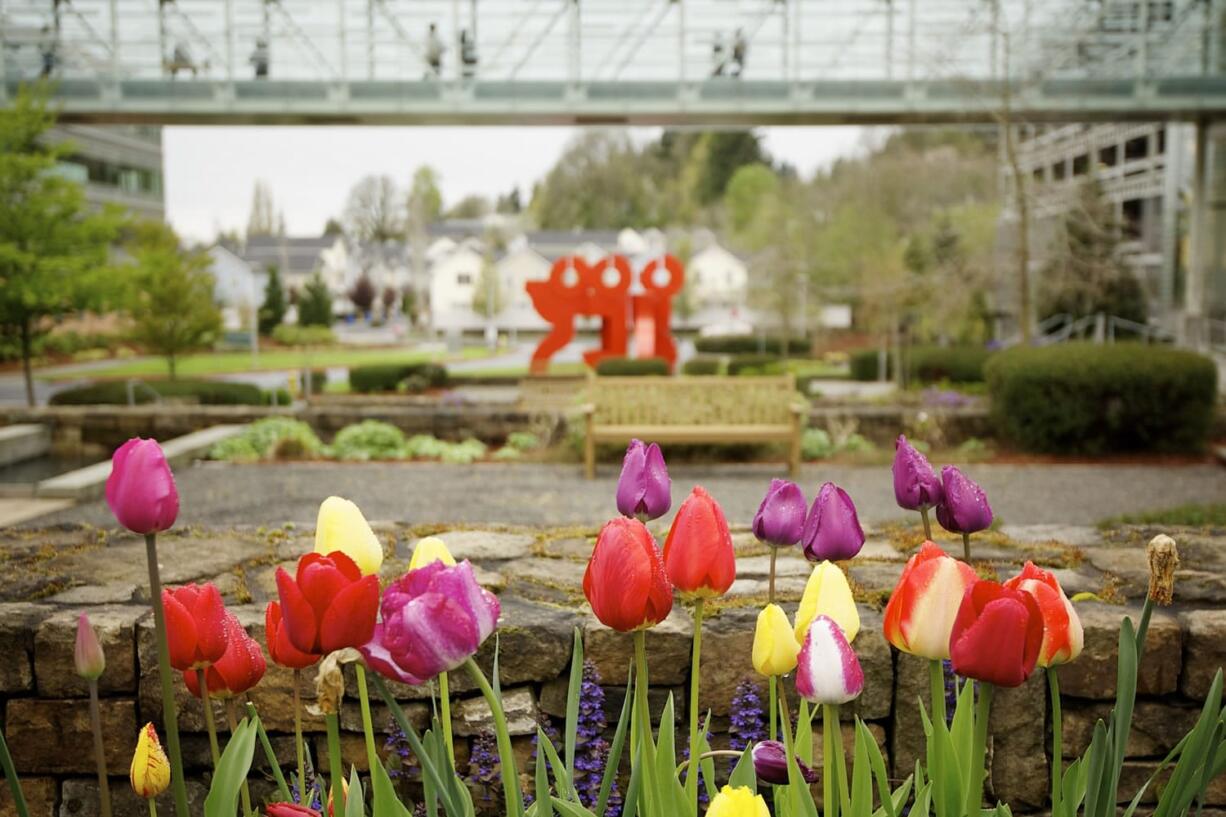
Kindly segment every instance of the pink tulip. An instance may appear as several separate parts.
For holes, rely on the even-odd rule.
[[[100,677],[105,668],[105,657],[100,643],[87,615],[83,613],[79,616],[74,651],[74,663],[77,674],[88,680],[95,680]]]
[[[798,657],[796,683],[798,695],[813,703],[838,705],[850,701],[859,696],[864,686],[864,675],[857,657],[847,641],[840,626],[826,615],[819,615],[811,623]]]
[[[112,458],[112,467],[105,489],[107,503],[118,522],[134,533],[149,534],[169,529],[175,522],[179,508],[179,499],[173,476],[160,445],[153,439],[132,438],[117,449]]]

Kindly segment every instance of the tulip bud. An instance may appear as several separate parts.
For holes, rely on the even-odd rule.
[[[1175,573],[1179,565],[1178,549],[1175,540],[1164,534],[1159,534],[1153,538],[1147,546],[1147,555],[1149,566],[1149,574],[1148,597],[1158,605],[1168,606],[1172,603]]]
[[[972,533],[990,528],[993,518],[993,514],[985,493],[979,485],[967,477],[958,469],[952,466],[946,466],[942,468],[943,499],[936,507],[936,517],[941,526],[953,533]]]
[[[97,680],[105,670],[105,656],[96,634],[86,614],[82,613],[79,617],[74,648],[74,663],[77,674],[88,680]]]
[[[168,759],[161,745],[153,723],[147,723],[141,730],[130,768],[130,781],[135,794],[145,799],[154,798],[166,790],[170,783],[170,767]]]
[[[943,497],[943,486],[926,457],[909,443],[901,434],[896,441],[896,452],[892,468],[895,496],[897,504],[904,509],[918,511],[937,505]]]
[[[864,677],[858,658],[846,640],[838,624],[826,616],[818,616],[810,625],[798,657],[796,688],[799,695],[812,703],[836,705],[848,702],[859,696],[863,689]]]
[[[810,624],[817,616],[827,616],[838,624],[848,642],[854,641],[860,629],[860,619],[851,588],[843,571],[830,561],[823,561],[814,568],[806,584],[797,613],[794,632],[797,643],[803,643]]]
[[[846,492],[833,483],[829,482],[822,485],[805,521],[802,538],[805,557],[811,561],[828,560],[845,560],[853,558],[863,546],[865,539],[854,504]]]
[[[950,634],[966,588],[979,579],[971,566],[947,556],[934,542],[926,541],[907,563],[885,607],[883,630],[888,641],[902,651],[938,661],[949,657]]]
[[[785,745],[777,741],[760,741],[753,746],[751,753],[756,775],[760,782],[775,785],[786,785],[789,781],[789,772]],[[795,758],[800,772],[806,783],[815,783],[819,776],[817,771],[808,767],[800,758]]]
[[[1042,617],[1043,639],[1037,663],[1044,668],[1067,663],[1075,659],[1082,651],[1084,644],[1084,632],[1078,614],[1052,572],[1041,569],[1028,560],[1020,574],[1004,582],[1004,587],[1028,593],[1035,601]]]
[[[660,552],[645,525],[637,520],[618,517],[607,522],[599,533],[583,579],[583,590],[596,617],[605,625],[620,632],[627,632],[655,625],[666,619],[672,609],[673,593]]]
[[[277,802],[275,803],[269,803],[265,808],[265,813],[266,817],[321,817],[320,812],[300,804],[288,802]]]
[[[770,817],[770,812],[762,796],[754,794],[750,787],[742,786],[734,788],[726,784],[711,802],[706,813],[706,817]]]
[[[775,547],[787,547],[797,544],[802,538],[807,507],[804,495],[799,486],[787,480],[773,479],[768,490],[753,520],[752,527],[755,537]]]
[[[415,570],[435,561],[440,561],[446,566],[456,566],[456,561],[441,538],[432,536],[421,538],[416,544],[409,565],[409,571]]]
[[[148,534],[166,530],[174,524],[179,508],[179,498],[173,476],[160,445],[153,439],[132,438],[125,443],[113,454],[110,474],[107,479],[105,490],[107,504],[119,523],[136,534]]]
[[[721,596],[728,591],[735,579],[735,554],[726,518],[719,504],[700,486],[696,486],[681,506],[675,516],[664,545],[662,557],[669,580],[684,597],[707,598]]]
[[[332,495],[321,503],[317,518],[314,552],[325,556],[338,550],[353,560],[364,576],[378,574],[383,560],[383,548],[356,504],[349,500]]]
[[[617,486],[616,499],[618,511],[624,516],[645,521],[657,518],[667,513],[671,505],[671,483],[661,450],[656,443],[646,444],[635,438],[627,448]]]
[[[768,604],[758,615],[752,649],[752,663],[758,673],[764,676],[773,676],[784,675],[796,667],[799,647],[786,614],[778,604]]]

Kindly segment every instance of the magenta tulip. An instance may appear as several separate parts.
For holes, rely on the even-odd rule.
[[[108,505],[119,523],[134,533],[148,534],[166,530],[174,524],[179,508],[179,499],[173,476],[160,445],[153,439],[132,438],[125,443],[113,454],[111,472],[106,482],[105,493]]]
[[[787,547],[797,544],[802,538],[807,507],[805,497],[799,486],[789,480],[773,479],[768,490],[753,520],[752,527],[755,536],[760,540],[776,547]]]
[[[987,529],[993,521],[993,514],[985,493],[980,486],[968,478],[958,468],[951,466],[945,466],[941,473],[944,495],[942,500],[936,507],[937,521],[949,532],[968,534]]]
[[[617,510],[624,516],[645,521],[657,518],[667,513],[671,505],[671,483],[662,453],[656,443],[646,444],[635,438],[627,448],[616,492]]]
[[[863,546],[865,539],[854,504],[847,493],[831,481],[822,485],[805,521],[801,542],[807,559],[814,562],[847,560],[857,555]]]
[[[943,495],[942,484],[926,457],[909,443],[901,434],[896,441],[896,452],[892,467],[895,497],[898,505],[904,509],[920,511],[936,505],[940,502]]]
[[[471,564],[466,561],[451,567],[437,561],[410,572],[390,585],[384,592],[381,606],[382,618],[370,642],[360,649],[371,668],[395,680],[411,684],[421,684],[442,672],[456,669],[473,655],[495,628],[500,611],[499,600],[477,583]]]

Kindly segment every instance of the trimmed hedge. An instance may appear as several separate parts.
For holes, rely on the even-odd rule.
[[[742,354],[734,356],[729,362],[727,368],[728,375],[735,376],[775,374],[779,373],[781,360],[777,355]]]
[[[927,384],[945,381],[955,383],[975,383],[984,381],[984,366],[995,351],[982,347],[968,346],[954,347],[918,346],[908,350],[908,369],[909,379],[922,384]],[[850,376],[854,381],[877,381],[879,362],[877,349],[856,351],[850,357]],[[893,377],[893,356],[888,354],[886,362],[887,378]]]
[[[682,367],[682,373],[686,375],[699,376],[720,374],[721,368],[721,360],[716,357],[695,357],[685,362]]]
[[[193,399],[201,405],[264,405],[270,402],[264,391],[252,384],[220,381],[190,380],[170,381],[144,381],[134,389],[134,399],[136,404],[147,404],[153,402],[153,396],[149,390],[153,390],[164,399]],[[128,401],[127,381],[109,381],[63,390],[51,396],[49,403],[53,405],[88,405],[95,404],[126,405]]]
[[[349,382],[351,391],[361,393],[396,391],[402,383],[411,378],[415,378],[415,385],[423,385],[430,388],[441,388],[448,384],[448,375],[445,367],[432,363],[410,363],[408,364],[382,364],[352,367],[349,371]]]
[[[667,360],[659,357],[645,358],[608,357],[597,362],[596,369],[597,374],[605,376],[666,376],[670,374],[670,368]]]
[[[783,354],[783,340],[777,336],[768,336],[764,340],[755,335],[729,335],[721,336],[702,337],[695,340],[695,349],[699,352],[711,354],[768,354],[778,356]],[[787,344],[788,353],[792,355],[807,355],[811,350],[810,342],[805,338],[789,337]]]
[[[852,352],[849,357],[849,373],[852,380],[864,382],[877,381],[879,372],[879,352],[876,348]],[[892,357],[887,354],[886,373],[887,378],[892,376]]]
[[[993,413],[1004,435],[1026,449],[1040,452],[1083,453],[1129,450],[1174,451],[1196,450],[1205,445],[1215,411],[1217,370],[1210,359],[1188,351],[1129,343],[1106,345],[1068,343],[1040,348],[1016,348],[996,355],[985,368]]]

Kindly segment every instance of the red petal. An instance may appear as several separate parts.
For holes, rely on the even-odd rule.
[[[168,643],[170,663],[174,669],[182,671],[189,670],[195,661],[197,650],[197,629],[192,616],[170,591],[164,590],[162,594],[162,600]]]
[[[320,624],[320,640],[321,652],[326,653],[346,647],[360,647],[369,642],[373,634],[378,610],[379,594],[378,578],[372,574],[342,589],[335,597],[325,613]]]
[[[206,583],[201,588],[192,612],[196,622],[198,638],[198,660],[209,662],[217,661],[225,653],[228,643],[226,620],[229,615],[225,608],[219,592],[213,583]]]
[[[315,611],[303,595],[294,579],[282,568],[277,568],[276,579],[281,606],[283,628],[288,634],[288,640],[298,649],[304,652],[315,652],[318,648],[318,626]]]

